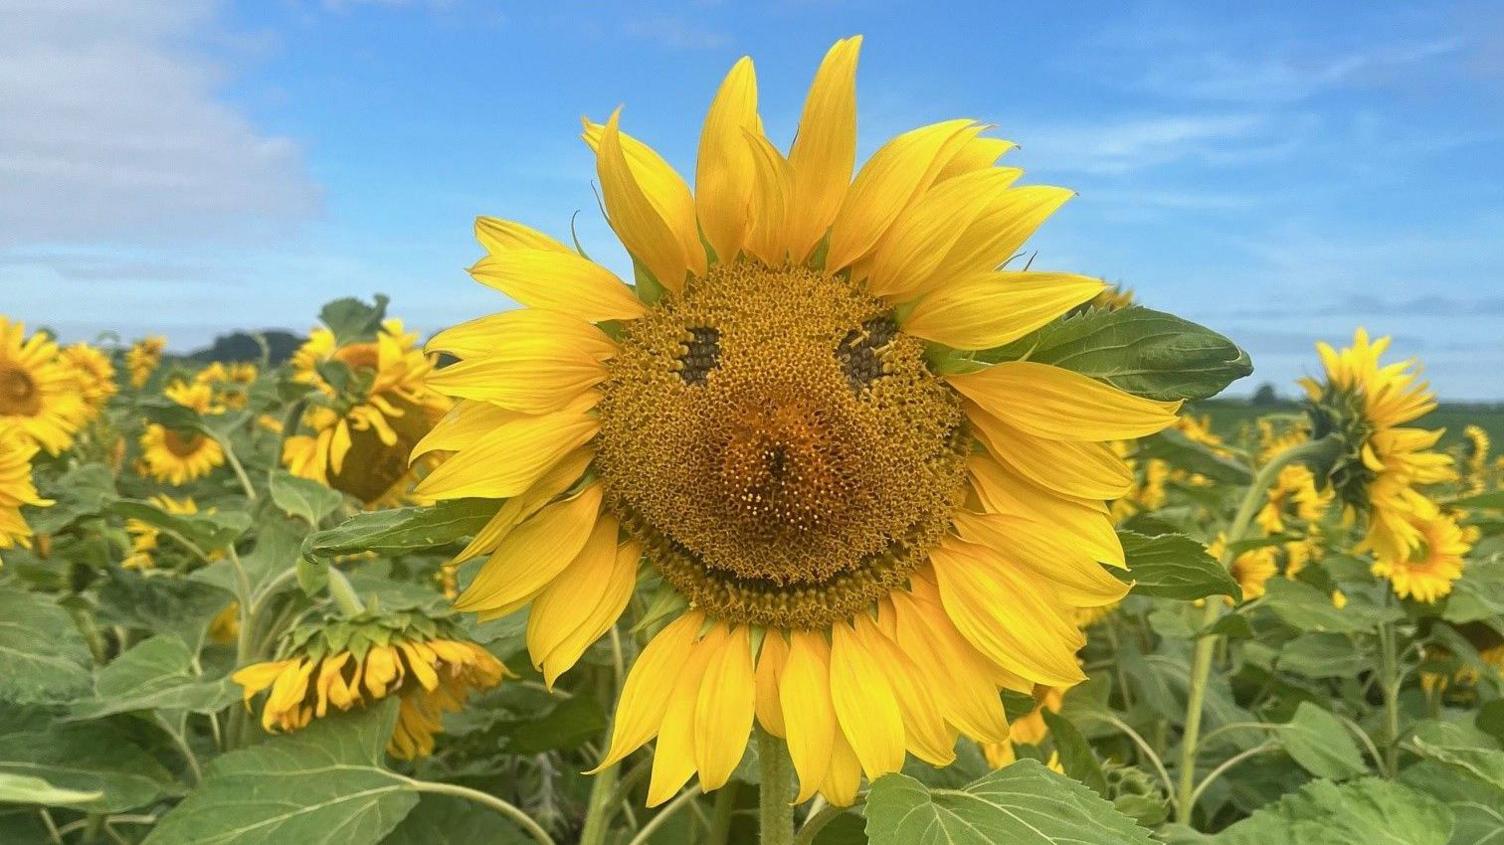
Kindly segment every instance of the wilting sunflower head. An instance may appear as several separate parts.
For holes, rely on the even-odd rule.
[[[0,550],[19,546],[29,549],[33,534],[21,512],[22,506],[46,506],[53,503],[39,496],[32,477],[31,462],[39,447],[16,432],[0,432]]]
[[[108,355],[101,350],[86,343],[77,343],[61,349],[61,357],[72,369],[82,399],[89,410],[90,417],[97,415],[110,398],[118,392],[115,369]]]
[[[318,481],[353,496],[371,507],[399,502],[409,492],[416,475],[408,466],[411,451],[450,407],[450,400],[428,385],[433,364],[416,345],[416,336],[404,331],[402,321],[389,318],[370,334],[340,343],[331,329],[315,329],[293,358],[293,379],[315,387],[299,426],[302,431],[284,440],[283,462],[296,475]]]
[[[149,336],[132,345],[126,356],[126,363],[133,387],[139,388],[144,386],[160,364],[166,343],[166,338],[162,336]]]
[[[819,792],[834,804],[850,804],[861,780],[899,769],[906,750],[935,765],[950,762],[957,733],[1000,744],[1009,738],[998,688],[1067,687],[1084,677],[1073,653],[1083,642],[1074,612],[1117,602],[1127,586],[1103,568],[1125,563],[1104,502],[1124,496],[1133,478],[1108,443],[1145,436],[1173,424],[1179,404],[1144,399],[1064,368],[998,355],[972,357],[1020,339],[1102,292],[1104,282],[1069,274],[1000,269],[1070,191],[1015,184],[1022,171],[995,163],[1012,144],[982,135],[984,125],[967,119],[937,123],[895,137],[854,174],[856,38],[833,46],[817,73],[794,143],[785,155],[763,136],[751,60],[737,62],[714,97],[701,140],[695,193],[653,149],[622,132],[620,114],[585,126],[607,218],[636,264],[636,288],[554,238],[515,222],[482,217],[475,232],[487,252],[471,273],[526,306],[442,331],[428,347],[460,358],[429,381],[460,402],[413,453],[455,452],[418,486],[421,497],[507,499],[458,559],[490,555],[455,606],[494,617],[530,604],[528,649],[549,683],[612,625],[629,600],[643,558],[684,611],[653,638],[629,674],[605,766],[658,737],[649,803],[665,801],[696,771],[707,790],[723,785],[740,759],[753,721],[789,741],[804,800]]]
[[[1418,383],[1414,360],[1384,365],[1379,360],[1391,342],[1387,336],[1371,343],[1365,329],[1358,328],[1352,346],[1338,351],[1324,342],[1317,345],[1326,373],[1325,381],[1306,379],[1302,382],[1308,394],[1313,440],[1336,434],[1344,447],[1325,480],[1335,492],[1336,500],[1355,513],[1367,517],[1368,527],[1363,546],[1388,559],[1403,559],[1416,549],[1422,537],[1415,524],[1435,510],[1415,488],[1456,479],[1450,456],[1432,450],[1443,432],[1402,427],[1435,408],[1435,400],[1425,383]]]
[[[270,732],[296,730],[334,710],[343,712],[393,695],[400,698],[399,718],[386,750],[395,757],[409,759],[433,753],[434,735],[442,731],[442,713],[460,711],[471,693],[496,686],[509,672],[489,651],[464,636],[452,619],[431,617],[418,611],[399,612],[368,610],[356,616],[301,625],[282,637],[277,659],[239,669],[231,678],[243,687],[246,706],[259,692],[271,688],[262,708],[262,726]]]
[[[1372,568],[1374,574],[1388,579],[1396,595],[1401,598],[1409,597],[1424,603],[1433,603],[1451,592],[1452,586],[1462,574],[1465,558],[1472,547],[1464,531],[1450,514],[1437,512],[1426,515],[1408,517],[1407,521],[1420,539],[1404,555],[1378,553]]]
[[[74,372],[59,356],[57,344],[42,332],[26,337],[24,324],[0,316],[0,434],[14,432],[55,456],[70,445],[80,424],[88,413]]]

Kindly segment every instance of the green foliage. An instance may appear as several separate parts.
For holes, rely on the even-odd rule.
[[[319,318],[333,333],[337,345],[375,340],[386,316],[386,308],[390,300],[385,294],[375,294],[373,306],[353,297],[338,299],[327,303],[320,312]]]
[[[1456,816],[1439,801],[1400,784],[1366,777],[1340,786],[1328,780],[1318,780],[1269,807],[1261,809],[1209,841],[1219,845],[1369,845],[1388,843],[1411,845],[1447,845]]]
[[[1340,721],[1329,712],[1310,702],[1301,702],[1293,719],[1279,727],[1278,734],[1284,750],[1304,768],[1315,776],[1335,780],[1345,780],[1368,772],[1361,753],[1352,737]]]
[[[0,587],[0,701],[24,704],[48,703],[65,701],[89,686],[90,650],[67,612],[43,595]]]
[[[104,721],[80,724],[42,724],[0,733],[0,773],[40,778],[57,788],[95,794],[92,799],[67,802],[82,810],[98,813],[115,813],[149,805],[163,798],[180,794],[181,789],[172,776],[156,759],[136,744],[124,730]]]
[[[1140,595],[1180,599],[1196,599],[1224,594],[1240,601],[1243,595],[1238,584],[1216,559],[1210,556],[1202,544],[1186,536],[1171,534],[1147,536],[1130,531],[1119,531],[1128,566],[1128,571],[1112,569],[1113,574],[1134,584],[1133,592]]]
[[[431,507],[408,507],[357,514],[338,526],[312,534],[302,548],[305,555],[322,558],[367,552],[390,553],[429,549],[448,545],[474,534],[494,515],[498,505],[497,501],[482,499],[460,499],[443,501]]]
[[[75,719],[92,719],[123,712],[161,710],[212,713],[219,711],[238,700],[238,689],[225,677],[207,679],[195,669],[193,651],[175,635],[158,635],[141,642],[95,673],[93,696],[73,704],[71,716]]]

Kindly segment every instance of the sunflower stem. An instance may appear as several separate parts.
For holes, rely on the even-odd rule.
[[[347,578],[341,571],[331,565],[328,569],[328,589],[330,596],[345,617],[354,617],[365,611],[366,608]]]
[[[248,500],[255,502],[258,498],[257,492],[241,462],[238,458],[229,437],[211,429],[207,426],[203,426],[202,430],[219,443],[221,447],[227,462],[234,472]]]
[[[1395,640],[1396,633],[1392,622],[1384,621],[1378,628],[1380,655],[1380,671],[1385,717],[1384,767],[1386,776],[1390,778],[1395,777],[1397,770],[1400,734],[1398,693],[1400,684]],[[1386,606],[1391,594],[1386,580]]]
[[[791,845],[793,841],[792,762],[784,743],[758,726],[756,730],[760,772],[759,805],[760,845]]]
[[[1189,825],[1192,819],[1197,757],[1203,711],[1210,670],[1220,637],[1204,633],[1197,641],[1192,657],[1186,714],[1180,754],[1176,805],[1177,821]],[[1271,486],[1281,470],[1292,462],[1320,452],[1327,446],[1324,440],[1298,444],[1276,455],[1258,470],[1224,535],[1224,548],[1220,560],[1224,569],[1229,568],[1235,557],[1234,548],[1245,536],[1264,498],[1265,491]],[[1197,630],[1204,631],[1216,622],[1221,612],[1221,602],[1209,596],[1205,601],[1202,621]]]

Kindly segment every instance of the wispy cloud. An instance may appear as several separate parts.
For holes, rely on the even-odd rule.
[[[319,207],[319,191],[305,172],[300,151],[291,139],[266,134],[216,96],[224,70],[182,44],[213,23],[212,5],[188,0],[139,4],[130,0],[91,0],[77,3],[26,2],[9,4],[0,42],[0,245],[31,242],[85,243],[232,232],[250,222],[305,216]]]
[[[1106,174],[1119,174],[1192,159],[1217,164],[1233,164],[1253,160],[1265,160],[1286,150],[1291,140],[1277,136],[1265,116],[1252,113],[1227,113],[1206,115],[1186,114],[1134,117],[1075,124],[1033,124],[1020,140],[1034,162],[1058,171]]]
[[[705,27],[677,16],[661,15],[631,19],[625,23],[624,30],[628,36],[674,49],[699,50],[717,49],[729,43],[730,39],[725,33]]]
[[[1140,84],[1146,89],[1166,96],[1240,103],[1289,103],[1303,100],[1330,89],[1371,84],[1386,80],[1416,65],[1459,53],[1464,43],[1455,37],[1375,46],[1333,55],[1327,50],[1269,49],[1266,44],[1254,54],[1239,54],[1220,50],[1180,52],[1154,62]]]

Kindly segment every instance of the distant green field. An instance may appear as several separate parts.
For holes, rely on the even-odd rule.
[[[1465,424],[1477,424],[1487,431],[1493,444],[1492,454],[1498,455],[1504,446],[1504,404],[1458,403],[1443,403],[1436,410],[1412,424],[1429,429],[1446,428],[1441,444],[1446,447],[1458,442]],[[1223,434],[1235,432],[1242,424],[1271,413],[1300,413],[1304,407],[1295,402],[1282,402],[1271,405],[1255,405],[1241,400],[1213,400],[1195,404],[1192,413],[1210,416],[1214,430]]]

